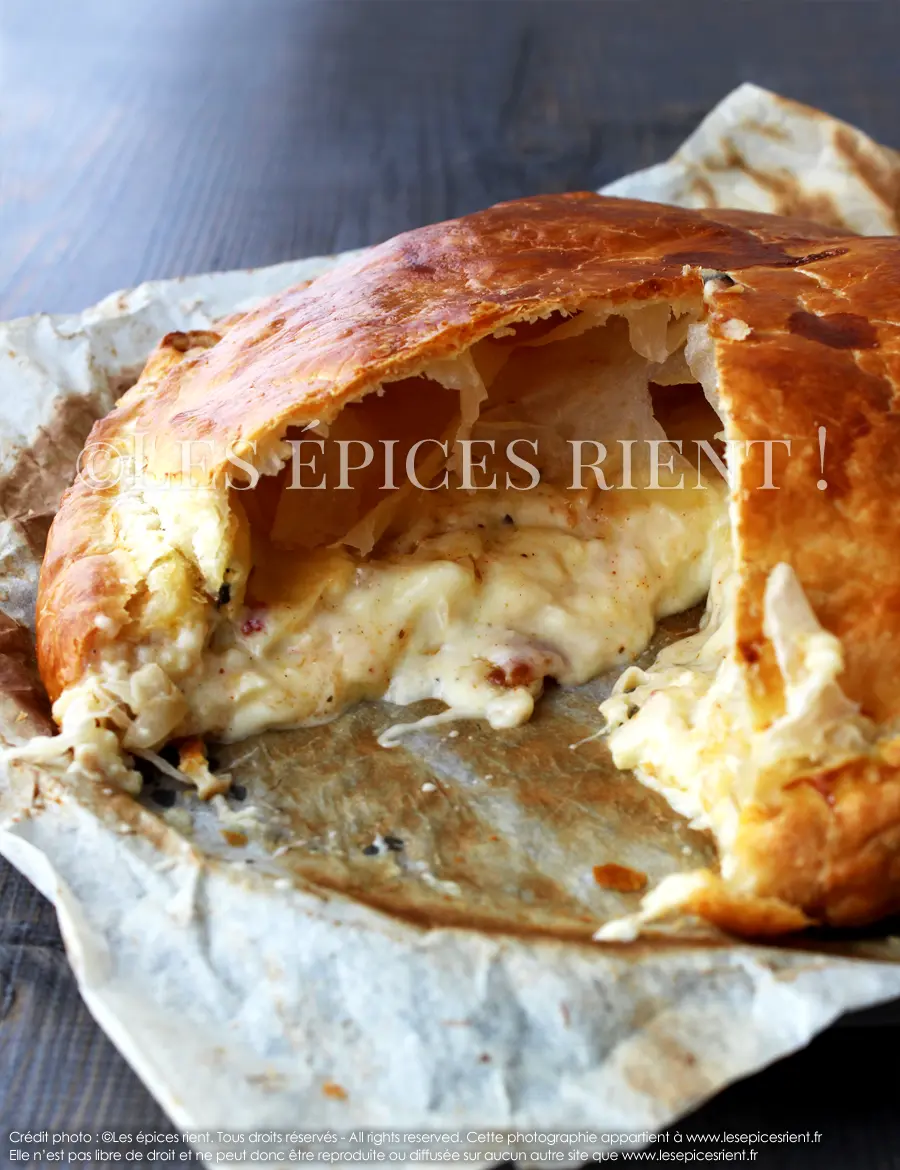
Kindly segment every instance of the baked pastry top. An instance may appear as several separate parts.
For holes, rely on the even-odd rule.
[[[819,922],[863,923],[900,907],[900,739],[900,561],[895,387],[900,376],[900,240],[844,237],[820,225],[740,212],[698,212],[580,193],[522,200],[405,234],[206,333],[168,335],[113,412],[93,428],[79,478],[65,495],[48,540],[37,609],[39,664],[61,734],[35,750],[125,787],[138,783],[129,757],[200,737],[236,739],[265,728],[328,720],[359,699],[443,700],[443,718],[485,718],[499,731],[529,718],[546,676],[571,686],[636,658],[659,619],[709,598],[704,629],[665,651],[649,671],[626,668],[603,712],[613,758],[716,837],[721,868],[666,880],[645,899],[648,917],[685,907],[743,934],[772,934]]]

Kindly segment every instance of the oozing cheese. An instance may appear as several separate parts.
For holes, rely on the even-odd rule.
[[[448,707],[440,718],[478,717],[501,729],[527,721],[546,677],[575,686],[643,651],[658,619],[696,604],[708,591],[720,533],[726,526],[726,483],[665,447],[666,431],[655,416],[648,384],[677,385],[693,376],[680,353],[691,318],[659,305],[636,309],[625,319],[584,314],[532,343],[485,339],[460,359],[427,368],[424,375],[461,394],[461,412],[431,419],[442,396],[405,380],[399,389],[382,388],[348,421],[341,434],[378,436],[380,425],[464,432],[505,452],[511,438],[533,445],[541,481],[523,491],[521,463],[497,468],[504,489],[468,490],[456,451],[448,463],[450,482],[446,490],[402,491],[373,507],[372,483],[343,512],[333,497],[327,536],[311,540],[321,497],[294,496],[280,464],[291,452],[285,441],[264,468],[259,497],[249,493],[242,505],[214,488],[183,495],[141,478],[117,499],[117,523],[138,579],[148,582],[129,608],[130,632],[108,647],[95,668],[58,700],[55,713],[63,729],[55,748],[75,749],[77,766],[96,775],[110,772],[117,745],[137,755],[176,737],[205,734],[234,741],[265,729],[326,721],[359,700],[384,697],[400,704],[435,698]],[[610,481],[574,491],[571,447],[584,438],[612,450],[620,443],[639,444],[630,479],[620,463],[603,464]],[[646,458],[654,458],[660,488],[632,487],[648,481]],[[427,480],[441,468],[419,468]]]
[[[708,592],[716,531],[724,523],[725,485],[709,478],[701,489],[574,492],[545,485],[532,492],[465,493],[452,507],[437,508],[409,551],[390,548],[376,560],[360,561],[339,548],[293,559],[283,551],[274,553],[275,563],[251,589],[280,601],[246,606],[232,624],[222,629],[204,658],[202,675],[182,683],[192,711],[203,712],[204,730],[234,740],[268,727],[327,720],[357,700],[383,696],[402,705],[431,697],[447,704],[453,717],[481,717],[498,729],[527,721],[546,675],[573,686],[642,651],[658,619],[696,604]]]
[[[280,539],[293,525],[256,526],[244,608],[220,624],[198,670],[179,682],[195,720],[179,729],[237,739],[266,728],[327,720],[360,699],[385,697],[401,704],[435,698],[448,706],[445,718],[478,717],[501,729],[528,720],[545,676],[574,686],[644,650],[657,619],[696,604],[709,590],[716,530],[725,523],[726,487],[714,473],[699,482],[691,461],[666,450],[657,462],[663,468],[671,454],[676,468],[662,483],[687,480],[683,490],[630,487],[648,481],[649,448],[640,446],[630,481],[610,467],[609,490],[592,487],[573,491],[571,440],[602,439],[611,451],[621,440],[665,442],[665,433],[653,412],[648,384],[683,344],[687,321],[669,322],[669,309],[663,305],[533,350],[517,350],[498,364],[479,348],[480,374],[470,360],[461,383],[479,385],[492,366],[490,396],[475,421],[463,410],[464,429],[504,453],[511,437],[533,442],[541,472],[539,485],[519,491],[524,474],[507,463],[496,469],[500,485],[511,470],[513,486],[470,491],[454,451],[448,487],[388,501],[390,512],[378,526],[363,518],[342,543],[313,552]],[[301,520],[311,505],[285,489],[276,515],[297,509]],[[360,526],[379,533],[377,548],[367,557],[372,542],[355,539]],[[406,386],[406,409],[413,410],[420,398]]]

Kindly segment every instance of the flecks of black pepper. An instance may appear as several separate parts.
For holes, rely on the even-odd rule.
[[[221,585],[218,591],[216,605],[220,608],[228,604],[231,596],[231,586],[226,582]]]
[[[242,801],[246,799],[247,795],[247,790],[245,786],[237,783],[232,783],[229,790],[229,794],[237,801]]]
[[[387,835],[384,838],[385,843],[389,850],[394,851],[400,851],[404,848],[404,844],[403,840],[395,836]]]
[[[362,849],[362,853],[366,856],[373,856],[379,854],[379,849],[377,845],[373,844],[367,846]]]
[[[510,514],[506,514],[503,518],[503,523],[509,525],[514,524],[514,520]]]

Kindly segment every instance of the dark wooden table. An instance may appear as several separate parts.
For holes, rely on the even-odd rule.
[[[455,0],[318,0],[1,0],[0,16],[0,316],[80,309],[116,288],[185,272],[258,265],[370,243],[407,228],[531,192],[591,188],[669,154],[715,102],[742,80],[752,80],[850,120],[884,142],[900,147],[900,7],[895,0],[588,0]],[[88,1016],[69,974],[52,909],[13,870],[0,864],[0,1126],[167,1127],[166,1119]],[[900,1167],[900,1099],[894,1029],[882,1025],[835,1028],[802,1053],[730,1089],[679,1127],[685,1131],[821,1129],[822,1146],[778,1148],[758,1156],[764,1167]]]

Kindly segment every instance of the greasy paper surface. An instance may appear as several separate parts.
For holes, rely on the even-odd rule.
[[[231,792],[206,804],[171,780],[149,771],[141,801],[27,768],[12,769],[0,792],[0,849],[55,902],[72,964],[90,1009],[176,1122],[189,1129],[277,1126],[598,1129],[660,1127],[734,1079],[801,1045],[843,1011],[900,994],[900,947],[874,933],[870,941],[807,940],[795,948],[749,947],[712,934],[599,946],[589,938],[604,921],[635,909],[641,894],[603,890],[592,868],[613,863],[645,873],[650,881],[709,862],[711,845],[632,778],[611,768],[596,709],[613,681],[608,676],[576,691],[549,691],[530,725],[501,733],[467,722],[420,731],[392,750],[377,747],[376,736],[399,715],[385,704],[366,704],[329,726],[264,736],[219,750],[217,764],[234,778]],[[197,329],[273,290],[309,278],[336,261],[330,258],[141,286],[76,316],[22,320],[0,327],[0,603],[11,617],[30,627],[37,573],[47,525],[93,419],[106,412],[160,337],[172,329]],[[671,162],[614,185],[614,193],[699,205],[709,202],[813,215],[812,206],[859,231],[896,230],[871,176],[893,174],[897,157],[819,114],[746,86],[727,99]],[[29,634],[0,624],[0,733],[18,741],[49,726],[29,658]],[[692,627],[697,612],[664,623],[648,653]],[[796,205],[773,204],[775,189],[792,191]]]

